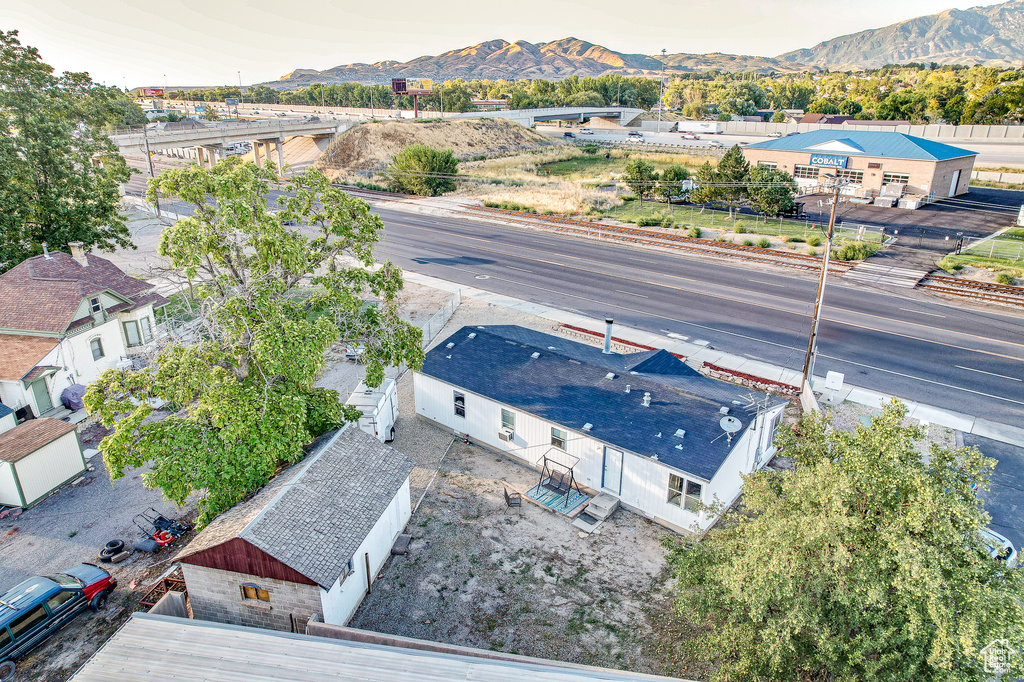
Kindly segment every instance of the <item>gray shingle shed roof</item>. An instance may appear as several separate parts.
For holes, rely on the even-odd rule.
[[[350,424],[318,451],[283,472],[254,497],[215,518],[175,559],[180,559],[236,538],[241,538],[326,589],[330,589],[367,535],[391,502],[415,466],[412,460]]]
[[[463,327],[427,353],[422,373],[582,433],[585,423],[594,425],[587,435],[642,456],[656,457],[661,463],[710,482],[732,449],[720,425],[722,406],[746,428],[754,417],[744,409],[752,396],[763,402],[767,396],[703,376],[663,349],[630,354],[603,354],[600,348],[516,326]],[[651,392],[650,407],[641,405],[645,392]],[[768,397],[768,406],[782,405],[785,401]],[[686,431],[683,437],[674,436],[678,428]]]

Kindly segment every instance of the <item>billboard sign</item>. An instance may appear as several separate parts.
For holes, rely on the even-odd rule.
[[[144,97],[164,97],[164,88],[144,88],[142,92]]]
[[[238,106],[239,102],[239,98],[226,98],[225,101],[225,106],[231,107],[236,106]]]
[[[206,110],[206,106],[204,105],[196,105],[194,108],[196,114],[204,113]]]
[[[815,166],[840,169],[844,169],[847,167],[848,157],[844,156],[839,156],[819,154],[812,154],[810,158],[810,165]]]
[[[432,80],[428,79],[410,78],[392,78],[392,90],[395,95],[423,95],[430,94],[433,89],[433,85]]]

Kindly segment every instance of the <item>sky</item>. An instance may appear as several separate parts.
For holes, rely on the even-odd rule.
[[[0,0],[0,30],[19,30],[21,43],[38,47],[43,59],[58,70],[88,71],[95,81],[123,87],[209,85],[265,82],[276,79],[297,68],[324,69],[343,64],[391,59],[403,61],[497,39],[545,42],[572,36],[622,52],[651,54],[719,52],[773,56],[846,34],[948,9],[997,4],[986,0],[962,3],[951,0],[652,0],[637,5],[619,0],[518,0],[509,3],[490,0],[375,0]]]

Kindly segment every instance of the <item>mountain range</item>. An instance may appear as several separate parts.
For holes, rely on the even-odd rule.
[[[772,72],[799,72],[818,69],[845,70],[879,67],[891,63],[920,62],[946,64],[980,64],[1004,67],[1024,66],[1024,0],[1011,0],[998,5],[960,10],[954,9],[828,40],[815,46],[771,57],[714,53],[653,55],[624,53],[571,37],[546,43],[510,42],[499,39],[405,62],[387,61],[343,65],[324,70],[298,69],[266,85],[285,90],[317,83],[364,82],[388,82],[391,77],[510,79],[539,78],[556,80],[573,75],[596,76],[613,73],[644,76],[709,70]]]

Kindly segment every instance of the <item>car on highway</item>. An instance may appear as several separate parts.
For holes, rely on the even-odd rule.
[[[320,122],[320,118],[314,115],[310,115],[303,118],[303,122],[309,123],[316,122]]]
[[[639,140],[643,140],[644,137],[642,132],[636,131],[630,131],[627,136],[628,139]]]
[[[563,133],[563,137],[569,139],[575,139],[576,135],[571,132],[567,131]]]
[[[993,559],[1005,564],[1011,568],[1017,567],[1018,553],[1011,541],[1004,536],[988,528],[982,528],[979,533],[985,546],[989,550],[989,554]]]
[[[768,133],[768,137],[776,138],[780,138],[783,137],[783,133],[778,131]]]
[[[108,596],[117,585],[117,581],[107,571],[92,564],[83,563],[52,575],[29,578],[0,595],[0,681],[7,682],[14,674],[17,660],[39,645],[88,608],[96,611],[104,607]]]
[[[684,132],[680,135],[682,139],[694,140],[698,140],[701,138],[697,134],[690,132]]]
[[[586,128],[580,128],[578,131],[579,134],[584,135],[592,135],[593,133],[592,129]]]
[[[721,142],[714,140],[707,142],[707,146],[714,148],[723,148],[724,146]]]

